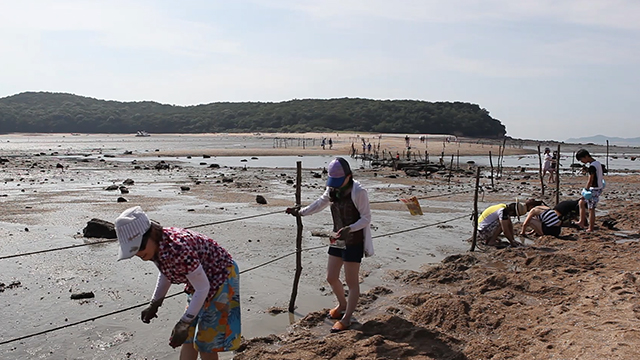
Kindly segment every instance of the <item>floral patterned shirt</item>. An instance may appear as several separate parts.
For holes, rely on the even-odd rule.
[[[222,283],[227,280],[229,273],[228,267],[234,264],[231,255],[211,238],[190,230],[166,226],[163,230],[163,237],[157,257],[153,260],[160,272],[168,278],[172,284],[186,283],[185,292],[192,295],[195,291],[186,276],[202,265],[205,272],[210,282],[210,288],[207,300],[211,298],[217,291]]]

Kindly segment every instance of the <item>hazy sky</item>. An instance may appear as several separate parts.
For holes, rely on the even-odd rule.
[[[599,134],[624,137],[640,137],[640,0],[258,0],[140,1],[0,0],[0,97],[27,91],[67,92],[96,98],[129,101],[149,100],[182,105],[227,101],[278,101],[300,98],[360,97],[378,99],[415,99],[431,101],[460,101],[477,103],[506,125],[510,137],[558,140]]]

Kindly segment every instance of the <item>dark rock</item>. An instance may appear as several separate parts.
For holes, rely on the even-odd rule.
[[[122,194],[128,194],[129,192],[128,188],[124,186],[120,186],[119,189]]]
[[[107,158],[115,158],[115,155],[107,154],[102,155]]]
[[[118,197],[117,200],[118,203],[125,202],[129,201],[123,197]]]
[[[256,202],[259,204],[267,204],[267,200],[261,195],[257,195],[256,198]]]
[[[189,191],[190,189],[190,187],[188,186],[182,186],[179,188],[183,191]]]
[[[206,158],[211,158],[211,156],[209,155],[204,155],[201,157]]]
[[[111,185],[106,188],[105,189],[105,190],[110,191],[118,190],[119,188],[119,186],[114,184],[115,185]]]
[[[235,180],[233,178],[225,177],[223,177],[222,180],[223,183],[231,183]]]
[[[292,184],[295,182],[291,179],[287,179],[286,182],[288,184]]]
[[[258,157],[252,156],[254,157],[251,157],[252,160],[258,160]]]
[[[129,178],[123,181],[124,186],[125,185],[132,185],[134,184],[134,180],[133,180]]]
[[[56,164],[56,168],[61,169],[65,168],[64,167],[62,164],[58,163]]]
[[[113,239],[117,238],[115,230],[113,223],[103,220],[94,218],[88,222],[86,227],[83,230],[83,236],[89,238],[100,238]]]
[[[92,292],[82,292],[80,293],[73,294],[69,297],[72,299],[83,299],[94,298],[95,296],[96,295]]]
[[[211,164],[210,163],[209,168],[220,168],[220,165],[218,164]]]
[[[245,159],[241,159],[240,162],[246,162],[249,160]]]
[[[126,152],[125,150],[123,154],[126,155],[132,155],[132,151],[128,151],[128,149]]]
[[[155,165],[155,169],[158,170],[168,170],[170,168],[169,164],[168,164],[164,161],[160,161],[159,163]]]

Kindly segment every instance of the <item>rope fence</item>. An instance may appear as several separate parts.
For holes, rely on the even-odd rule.
[[[110,316],[125,312],[148,305],[148,302],[146,302],[89,318],[42,331],[3,341],[0,342],[0,346],[3,345],[56,331],[84,323],[93,321]],[[374,236],[371,238],[378,238],[395,235],[439,225],[468,217],[470,215],[466,214],[458,217],[430,224]],[[296,250],[255,266],[246,269],[239,272],[241,274],[249,272],[281,260],[298,253],[298,251]],[[324,244],[322,245],[302,249],[301,251],[305,252],[328,247]],[[183,291],[165,296],[165,299],[171,298],[183,293]],[[263,214],[260,216],[265,216],[269,214]]]

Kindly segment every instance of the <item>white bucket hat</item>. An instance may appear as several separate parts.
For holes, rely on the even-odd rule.
[[[115,221],[115,230],[120,246],[118,258],[118,261],[131,258],[138,252],[141,244],[144,233],[150,228],[151,224],[150,220],[142,210],[140,206],[136,206],[125,210]]]

